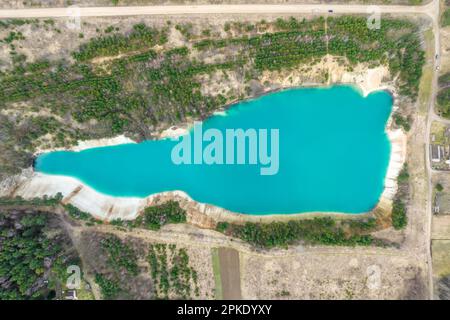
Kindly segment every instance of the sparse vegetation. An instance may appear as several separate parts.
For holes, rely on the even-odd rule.
[[[392,224],[394,228],[395,229],[400,230],[398,229],[403,229],[407,224],[406,208],[405,205],[402,200],[396,198],[393,203],[392,214]]]
[[[70,204],[65,204],[64,207],[68,213],[70,217],[74,218],[74,219],[86,221],[88,225],[99,224],[103,223],[102,222],[101,220],[96,219],[90,214],[82,211]]]
[[[439,90],[437,96],[437,110],[442,116],[446,118],[450,118],[450,72],[439,77]]]
[[[411,121],[410,117],[405,117],[398,113],[395,113],[393,116],[394,121],[397,126],[402,127],[404,131],[408,132],[409,131],[411,127],[410,123]]]
[[[102,298],[108,300],[116,298],[118,294],[119,294],[121,290],[120,286],[116,281],[108,279],[106,276],[100,274],[96,274],[95,277],[95,281],[100,288],[102,296]]]
[[[120,272],[125,271],[134,276],[138,274],[137,256],[135,251],[128,245],[123,242],[117,237],[111,234],[104,239],[102,239],[101,243],[102,247],[106,252],[109,258],[109,262],[110,264],[116,272]]]
[[[156,297],[164,299],[173,298],[190,299],[194,294],[197,298],[200,294],[198,284],[198,276],[196,271],[189,265],[189,256],[186,249],[182,248],[178,248],[174,245],[156,244],[149,247],[148,261],[150,265],[151,275],[156,286],[155,293]]]
[[[409,194],[409,173],[407,164],[405,163],[397,178],[398,190],[393,200],[391,217],[393,229],[399,230],[405,228],[408,222],[407,217],[407,210],[405,204],[406,199]]]
[[[63,198],[63,196],[61,193],[57,193],[54,197],[49,197],[45,195],[41,198],[25,199],[19,196],[13,197],[0,197],[0,206],[23,206],[21,205],[28,206],[54,206],[59,204]]]
[[[441,23],[442,27],[445,27],[450,25],[450,8],[447,8],[443,13],[441,19]]]

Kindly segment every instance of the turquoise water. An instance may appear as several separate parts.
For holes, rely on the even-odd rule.
[[[175,165],[171,159],[171,149],[179,142],[168,139],[90,149],[79,152],[59,151],[40,155],[36,161],[36,170],[45,173],[75,177],[102,193],[117,196],[132,196],[143,197],[164,191],[183,190],[197,201],[212,204],[236,212],[251,214],[275,214],[320,211],[329,212],[360,213],[369,211],[376,205],[382,192],[390,154],[390,144],[384,129],[392,108],[392,98],[386,91],[376,91],[365,98],[355,88],[348,86],[334,86],[327,88],[311,88],[293,89],[270,94],[234,105],[226,112],[226,116],[215,115],[203,122],[203,129],[216,128],[223,132],[228,128],[279,129],[279,169],[276,175],[260,175],[261,165],[250,164],[242,165]]]

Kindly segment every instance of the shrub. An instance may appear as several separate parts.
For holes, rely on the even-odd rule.
[[[287,222],[255,223],[248,222],[243,225],[221,222],[217,226],[218,231],[232,235],[256,246],[269,248],[274,247],[286,247],[291,244],[301,241],[312,244],[339,245],[350,245],[348,246],[363,245],[365,246],[373,244],[374,240],[370,235],[359,234],[359,228],[363,227],[366,231],[374,225],[371,219],[365,222],[357,223],[353,221],[354,226],[350,223],[347,225],[354,230],[350,234],[346,234],[341,226],[337,224],[335,220],[328,218],[319,218],[299,220],[292,220]]]
[[[446,9],[443,14],[441,18],[441,24],[444,28],[445,27],[450,25],[450,9]]]
[[[117,282],[111,280],[100,274],[96,274],[95,277],[95,282],[99,285],[101,292],[102,295],[104,299],[114,299],[118,294],[121,290]]]
[[[409,179],[409,174],[407,164],[405,163],[397,178],[398,183],[403,184],[407,183]]]
[[[392,226],[397,230],[403,229],[407,224],[406,208],[404,204],[400,199],[396,199],[393,203],[392,213],[391,217],[392,219]]]
[[[182,223],[186,222],[186,212],[179,205],[178,201],[169,201],[163,204],[146,208],[143,214],[143,216],[136,219],[135,224],[139,226],[141,225],[149,229],[154,230],[159,230],[162,225],[173,223]]]

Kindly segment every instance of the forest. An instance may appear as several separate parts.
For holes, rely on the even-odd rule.
[[[50,214],[38,211],[34,212],[24,212],[16,210],[0,211],[0,300],[35,299],[54,299],[56,295],[56,283],[65,283],[66,271],[67,266],[78,261],[78,256],[72,249],[72,245],[69,236],[58,227],[58,221]]]

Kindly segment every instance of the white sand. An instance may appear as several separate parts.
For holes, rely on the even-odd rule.
[[[405,133],[400,129],[396,129],[398,130],[388,131],[388,136],[391,143],[391,152],[390,159],[387,172],[385,179],[385,188],[383,192],[381,197],[389,200],[393,200],[398,188],[397,181],[397,177],[403,166],[406,160],[407,150],[407,138]]]
[[[91,148],[107,146],[117,145],[121,144],[136,143],[136,142],[129,138],[123,135],[120,135],[115,137],[89,140],[79,140],[75,146],[67,148],[40,149],[39,148],[35,151],[34,155],[55,151],[60,151],[64,150],[79,151]]]
[[[362,92],[364,97],[374,91],[381,90],[388,90],[392,91],[393,87],[387,84],[383,84],[383,78],[389,76],[389,69],[385,66],[377,66],[379,67],[367,69],[355,68],[355,71],[351,72],[345,72],[340,75],[340,82],[345,83],[356,84],[360,88]]]
[[[160,139],[169,138],[174,138],[188,134],[189,132],[188,128],[186,127],[173,126],[173,127],[163,131],[159,136]]]
[[[160,196],[179,197],[192,201],[184,192],[167,192],[143,198],[133,197],[117,197],[111,196],[101,193],[86,185],[77,179],[71,177],[56,175],[51,175],[35,172],[30,175],[27,169],[27,177],[23,179],[25,172],[20,177],[19,187],[14,191],[14,196],[18,195],[26,199],[30,199],[35,197],[54,196],[59,192],[64,196],[63,203],[70,203],[83,211],[91,214],[95,217],[104,220],[111,220],[119,218],[124,220],[133,219],[147,206],[152,205],[155,199]],[[3,187],[0,191],[0,196],[6,196],[13,186],[11,184],[8,188]]]

